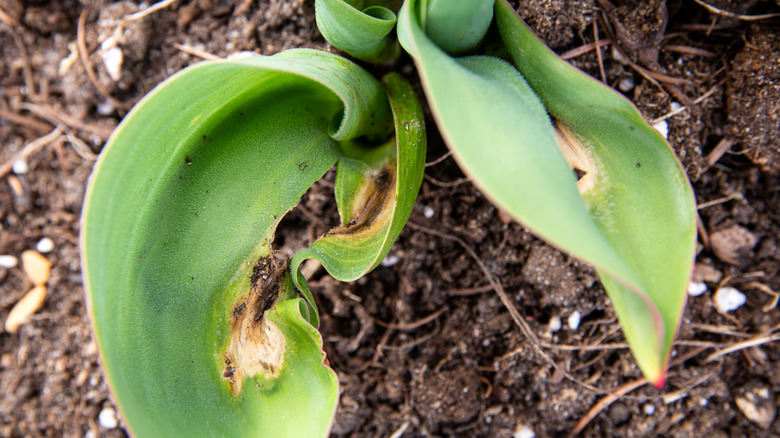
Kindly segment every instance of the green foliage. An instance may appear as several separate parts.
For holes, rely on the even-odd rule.
[[[401,45],[413,57],[437,125],[461,168],[494,203],[553,245],[595,265],[609,295],[640,368],[650,380],[662,386],[671,347],[685,301],[686,288],[692,266],[695,241],[695,205],[690,187],[679,163],[665,140],[644,121],[633,105],[617,93],[561,61],[538,40],[504,0],[496,0],[489,14],[480,9],[483,2],[453,2],[430,0],[408,0],[398,13],[398,35]],[[450,55],[473,49],[485,34],[484,24],[493,14],[494,9],[502,44],[514,60],[514,66],[500,59],[482,56],[456,58]],[[471,35],[461,47],[454,42],[461,35]],[[571,167],[586,173],[578,182]],[[448,23],[460,24],[451,31]]]
[[[387,78],[390,101],[384,87],[360,67],[335,55],[309,50],[293,50],[270,57],[252,57],[240,60],[205,62],[186,69],[158,86],[128,115],[107,144],[94,171],[84,203],[82,243],[83,270],[95,332],[109,381],[130,428],[139,436],[226,435],[322,436],[328,430],[338,393],[336,376],[325,364],[313,301],[300,298],[283,266],[276,266],[270,247],[277,224],[315,181],[336,163],[339,167],[339,189],[343,194],[362,191],[367,177],[383,171],[400,157],[408,164],[383,186],[383,217],[389,218],[373,247],[359,247],[363,273],[377,265],[401,230],[421,182],[425,147],[420,107],[407,84],[397,76]],[[361,161],[361,148],[380,139],[391,142],[367,162]],[[353,267],[338,259],[325,266],[339,275]],[[342,196],[340,210],[361,212],[358,204]],[[404,128],[393,142],[392,135],[395,125]],[[264,351],[265,356],[253,358],[253,351]],[[341,229],[339,236],[353,235]]]
[[[325,436],[338,399],[338,383],[323,354],[317,307],[300,268],[305,259],[316,259],[338,280],[352,281],[371,271],[385,257],[409,217],[422,180],[426,137],[422,109],[409,83],[393,72],[380,82],[352,61],[323,52],[299,49],[274,55],[205,62],[186,69],[159,85],[130,112],[106,145],[88,187],[82,220],[82,264],[93,325],[110,384],[129,426],[137,436]],[[505,1],[395,0],[316,0],[317,24],[330,43],[362,61],[385,62],[398,56],[400,46],[412,55],[437,126],[461,168],[488,198],[549,243],[596,267],[641,370],[652,381],[662,386],[674,336],[682,314],[695,246],[695,206],[689,183],[670,146],[623,97],[560,60],[538,40]],[[311,185],[336,165],[335,196],[342,223],[288,260],[277,260],[271,247],[277,225]],[[488,47],[501,46],[507,60],[478,54]],[[577,180],[572,167],[585,174]]]

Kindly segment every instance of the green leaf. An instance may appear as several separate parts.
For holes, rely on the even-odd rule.
[[[394,124],[384,87],[360,67],[335,55],[309,50],[295,50],[268,57],[204,62],[184,70],[157,87],[132,110],[109,140],[93,173],[85,199],[81,240],[83,271],[92,321],[109,383],[130,429],[138,436],[326,436],[338,396],[337,377],[323,362],[322,338],[311,324],[310,307],[293,291],[286,264],[278,266],[269,252],[275,229],[284,214],[295,206],[305,191],[342,157],[340,142],[376,142],[391,136]]]
[[[410,0],[399,13],[398,31],[400,44],[414,57],[431,109],[444,138],[460,166],[487,197],[549,243],[595,265],[613,301],[641,369],[653,382],[663,381],[669,349],[684,301],[684,293],[693,253],[692,198],[688,184],[667,144],[642,121],[635,109],[619,111],[607,105],[598,110],[599,99],[614,100],[614,93],[602,87],[575,81],[584,76],[571,68],[561,75],[547,69],[546,60],[532,54],[517,61],[524,75],[528,69],[538,70],[535,83],[506,62],[488,57],[451,58],[422,31],[417,1]],[[562,154],[558,141],[562,136],[574,141],[567,142],[577,152],[588,151],[589,162],[597,162],[598,172],[592,172],[579,185],[596,178],[599,189],[581,196],[578,183],[566,158],[573,156],[561,141],[567,157]],[[506,35],[506,6],[499,0],[496,14],[509,49],[515,54],[522,45]],[[663,269],[669,259],[658,254],[672,254],[675,267]],[[557,100],[562,93],[570,97],[564,104]],[[558,90],[556,95],[543,94],[549,90]],[[671,195],[670,206],[662,200]],[[642,263],[653,256],[646,269]],[[638,161],[642,171],[635,172]],[[592,93],[585,100],[582,93]],[[550,120],[547,110],[556,118]],[[588,146],[576,146],[585,141]]]
[[[627,288],[600,270],[600,276],[613,303],[627,339],[642,370],[651,381],[662,385],[672,343],[682,315],[694,257],[696,235],[695,202],[690,185],[678,160],[665,139],[646,123],[636,108],[619,94],[561,60],[538,39],[504,0],[496,1],[496,13],[500,31],[520,71],[540,98],[568,141],[570,162],[587,172],[579,184],[586,203],[604,236],[638,276],[640,281],[634,288]]]
[[[292,271],[297,273],[299,265],[306,259],[315,259],[321,262],[333,277],[342,281],[351,281],[359,278],[379,265],[397,239],[411,212],[423,178],[425,159],[426,141],[423,112],[415,93],[409,84],[399,74],[390,74],[383,79],[393,111],[396,136],[395,141],[387,145],[389,153],[373,166],[368,166],[360,146],[351,145],[350,156],[363,158],[362,161],[346,159],[340,160],[336,184],[336,194],[342,219],[342,227],[335,229],[319,239],[309,248],[300,251],[291,259]],[[299,274],[295,279],[297,285],[314,304],[303,276]]]
[[[315,0],[315,13],[317,25],[320,32],[327,41],[335,47],[357,58],[372,62],[380,62],[397,57],[399,52],[397,44],[392,37],[391,33],[396,23],[396,14],[386,7],[359,0],[346,1],[342,0]]]
[[[455,59],[443,52],[423,33],[418,20],[412,12],[417,5],[411,0],[399,12],[399,39],[402,45],[414,58],[431,108],[442,135],[462,168],[492,201],[517,217],[522,216],[521,222],[556,246],[567,249],[582,258],[600,260],[602,264],[614,267],[615,274],[629,280],[635,279],[633,273],[601,235],[596,224],[591,218],[577,189],[574,175],[558,148],[549,119],[538,98],[515,69],[503,60],[481,56]]]
[[[428,37],[440,48],[449,54],[460,54],[475,48],[482,40],[487,32],[493,17],[493,0],[474,0],[464,1],[442,0],[428,0],[426,12],[422,24]]]

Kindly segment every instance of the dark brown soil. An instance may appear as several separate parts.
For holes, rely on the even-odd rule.
[[[780,30],[778,17],[750,21],[712,12],[691,0],[520,0],[520,13],[559,54],[593,43],[597,25],[599,39],[615,42],[601,49],[602,68],[594,49],[570,58],[570,62],[626,93],[650,121],[667,126],[670,142],[689,173],[700,205],[701,227],[695,280],[704,280],[710,290],[689,300],[667,385],[662,391],[643,384],[609,404],[588,422],[587,414],[610,393],[642,378],[622,338],[614,313],[592,269],[543,243],[490,204],[469,182],[453,183],[464,177],[450,158],[430,167],[410,222],[384,265],[356,283],[342,284],[319,272],[311,283],[322,312],[322,330],[328,356],[341,381],[342,394],[333,432],[334,436],[461,436],[488,437],[567,436],[583,421],[582,436],[780,437],[776,408],[780,401],[780,309],[772,304],[780,290],[780,139]],[[301,0],[181,0],[127,26],[121,38],[125,64],[115,81],[104,67],[97,43],[112,33],[117,19],[140,9],[136,3],[99,0],[28,1],[0,1],[0,167],[31,143],[60,127],[60,131],[28,156],[29,173],[0,173],[0,255],[19,255],[47,236],[56,248],[45,256],[54,264],[44,307],[16,333],[0,333],[0,436],[124,436],[123,428],[103,428],[98,416],[115,408],[103,379],[85,310],[78,254],[79,217],[85,184],[96,154],[133,102],[170,74],[200,59],[177,48],[183,46],[221,56],[245,49],[269,55],[296,46],[331,50],[314,27],[313,2]],[[328,180],[315,186],[284,222],[276,243],[287,253],[310,243],[336,221]],[[0,317],[4,322],[11,308],[32,286],[20,268],[0,268]],[[540,343],[534,346],[513,321],[470,251],[500,280]],[[715,9],[751,16],[780,12],[774,0],[712,0]],[[718,313],[713,296],[718,286],[733,286],[747,295],[747,303],[729,314]],[[81,34],[90,53],[91,79],[76,51]],[[447,151],[432,133],[428,160],[442,156]],[[573,329],[568,320],[577,311],[582,322]]]

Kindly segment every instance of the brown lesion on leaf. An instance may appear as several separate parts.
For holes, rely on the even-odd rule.
[[[357,195],[353,204],[352,219],[346,226],[333,229],[327,235],[363,236],[374,233],[386,225],[391,218],[394,205],[397,163],[390,162],[373,174]]]
[[[224,357],[222,378],[229,383],[232,393],[237,396],[240,392],[244,378],[260,374],[267,378],[279,377],[286,343],[283,333],[273,322],[265,318],[266,314],[278,301],[281,288],[289,271],[289,260],[279,264],[272,255],[260,259],[255,265],[251,276],[249,293],[238,300],[231,311],[230,343]]]
[[[563,126],[557,125],[554,130],[554,133],[559,147],[564,157],[575,173],[579,192],[583,194],[595,188],[598,182],[600,175],[600,170],[597,162],[593,156],[592,152],[585,147],[580,139]]]

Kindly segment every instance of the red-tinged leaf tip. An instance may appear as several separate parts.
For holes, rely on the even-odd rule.
[[[657,389],[663,389],[666,380],[667,374],[666,370],[664,370],[657,380],[654,381],[653,384]]]

